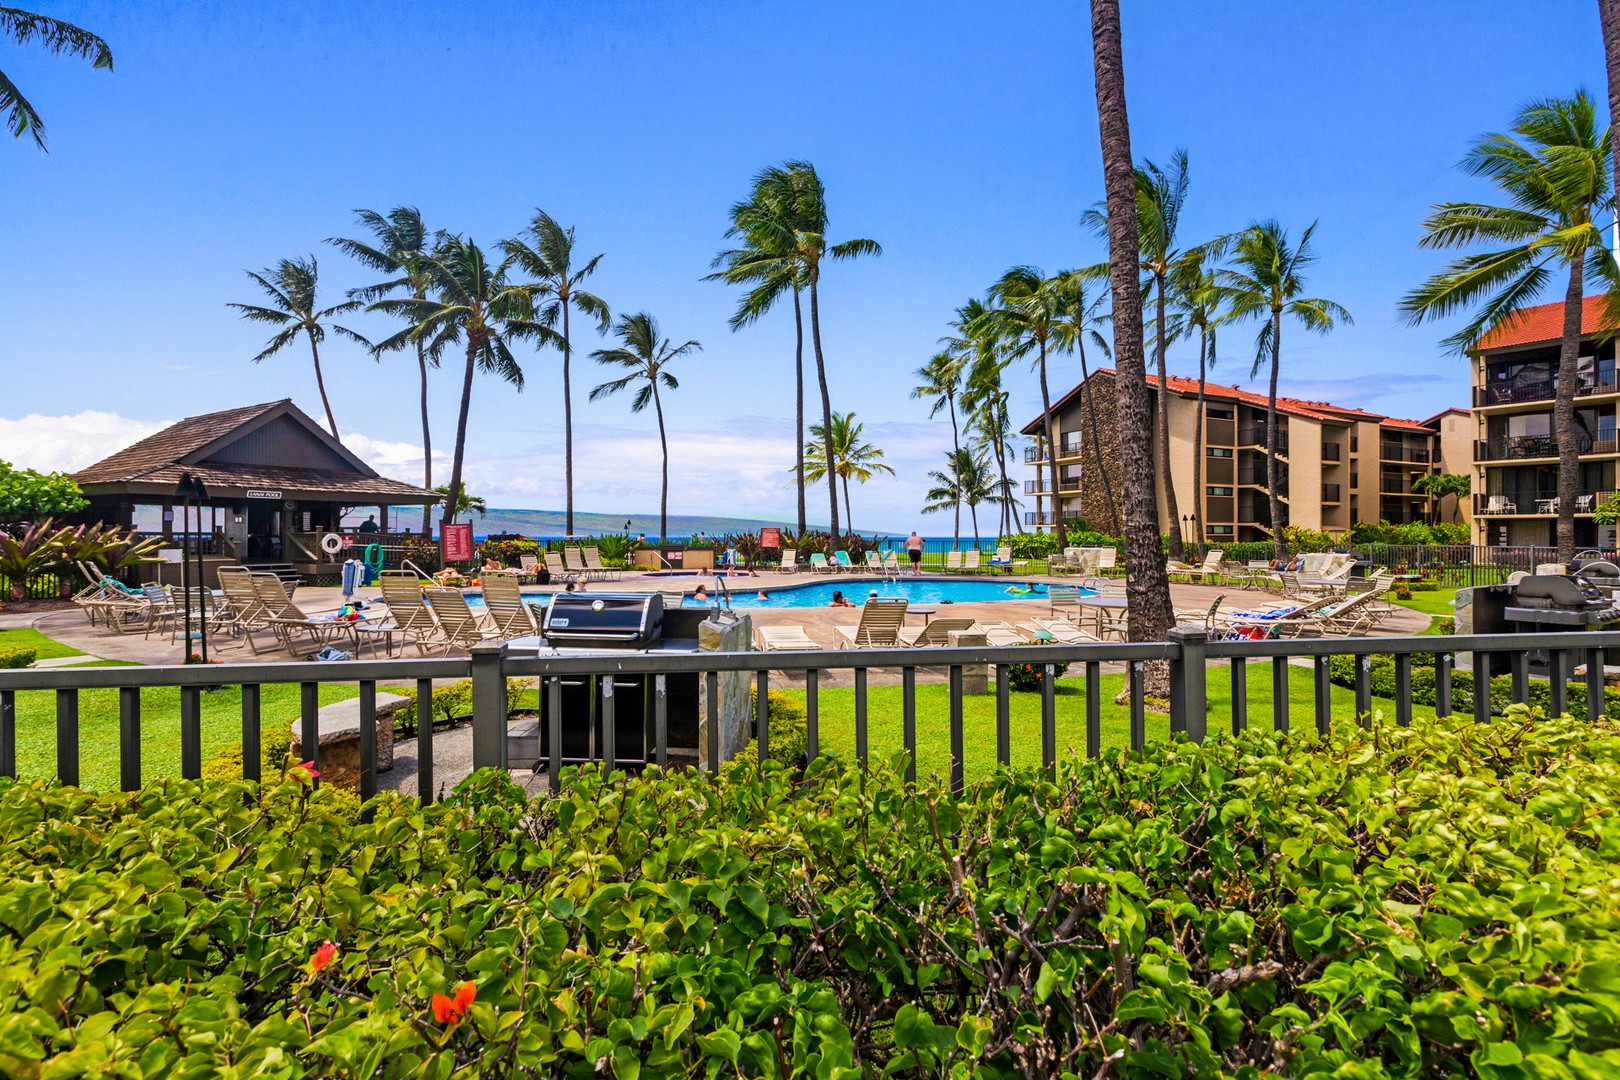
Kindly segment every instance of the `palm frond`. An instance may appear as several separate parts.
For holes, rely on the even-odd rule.
[[[31,134],[39,150],[47,150],[47,139],[44,125],[37,111],[5,73],[0,70],[0,108],[6,111],[6,125],[13,137],[19,138],[26,134]]]

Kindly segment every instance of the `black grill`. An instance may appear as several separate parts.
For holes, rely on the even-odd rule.
[[[546,612],[542,633],[552,647],[624,649],[646,649],[657,645],[663,638],[664,609],[661,594],[595,594],[566,592],[553,595]]]

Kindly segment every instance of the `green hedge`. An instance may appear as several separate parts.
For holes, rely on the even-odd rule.
[[[123,796],[0,780],[0,1072],[7,1076],[776,1077],[1122,1078],[1447,1077],[1598,1079],[1620,1069],[1620,724],[1537,718],[1519,706],[1503,722],[1344,726],[1329,745],[1263,732],[1062,766],[1056,783],[1030,771],[1002,771],[957,798],[925,781],[912,798],[885,767],[865,774],[824,756],[800,779],[776,766],[731,765],[719,782],[670,773],[605,786],[593,771],[575,772],[561,796],[529,801],[501,775],[477,774],[440,805],[379,799],[375,822],[354,821],[328,787],[163,781]],[[317,949],[330,940],[336,955],[318,969]]]
[[[1433,654],[1414,654],[1412,658],[1412,693],[1415,704],[1434,706],[1436,698],[1436,675]],[[1371,692],[1374,697],[1391,698],[1395,697],[1395,663],[1392,655],[1373,655],[1369,672]],[[1472,671],[1453,670],[1452,675],[1452,707],[1455,712],[1473,713],[1474,678]],[[1344,655],[1329,658],[1330,680],[1340,686],[1353,689],[1356,658]],[[1512,676],[1493,676],[1491,683],[1492,712],[1501,715],[1512,702]],[[1585,717],[1587,708],[1586,682],[1581,678],[1566,681],[1567,707],[1576,716]],[[1546,680],[1529,680],[1528,685],[1530,704],[1542,710],[1550,709],[1552,688]],[[1620,720],[1620,688],[1606,686],[1604,692],[1604,714],[1611,718]]]
[[[37,651],[34,647],[26,646],[12,646],[8,647],[0,647],[0,669],[6,669],[27,668],[35,662],[37,655]]]

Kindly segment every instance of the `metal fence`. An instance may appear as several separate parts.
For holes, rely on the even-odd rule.
[[[118,689],[120,785],[125,791],[141,787],[142,688],[180,687],[180,774],[187,779],[202,776],[201,692],[211,686],[242,685],[243,778],[257,781],[262,774],[260,691],[265,684],[300,685],[300,745],[319,769],[319,688],[322,683],[359,684],[359,794],[365,799],[376,793],[376,696],[378,683],[416,683],[419,704],[431,701],[433,680],[471,679],[473,768],[507,765],[508,679],[534,679],[550,703],[548,772],[554,789],[561,773],[561,685],[563,678],[601,678],[593,697],[602,722],[604,770],[615,770],[613,677],[648,676],[655,682],[653,761],[668,762],[665,675],[698,673],[710,718],[718,715],[720,675],[731,671],[750,674],[757,692],[754,723],[760,760],[770,757],[768,710],[772,673],[798,674],[805,682],[808,756],[820,753],[819,678],[827,669],[853,671],[855,757],[868,761],[867,678],[874,668],[901,672],[903,737],[908,779],[914,779],[918,744],[916,689],[919,668],[947,669],[951,784],[962,787],[964,756],[964,678],[970,669],[995,668],[996,761],[1011,762],[1010,668],[1031,663],[1040,669],[1040,760],[1050,774],[1057,762],[1057,664],[1077,665],[1083,670],[1085,755],[1101,754],[1101,666],[1124,664],[1130,709],[1130,745],[1140,751],[1146,740],[1145,664],[1161,660],[1169,666],[1169,728],[1202,742],[1211,720],[1206,681],[1211,664],[1225,663],[1232,672],[1230,726],[1235,733],[1249,725],[1246,664],[1270,664],[1274,689],[1270,723],[1281,732],[1291,726],[1288,686],[1290,659],[1307,658],[1313,670],[1312,723],[1324,735],[1332,725],[1330,658],[1355,656],[1354,710],[1363,719],[1371,709],[1371,657],[1393,655],[1395,720],[1409,725],[1413,717],[1412,656],[1434,656],[1436,713],[1450,714],[1452,664],[1457,653],[1473,654],[1475,718],[1484,723],[1492,713],[1490,653],[1509,653],[1512,701],[1529,701],[1531,652],[1547,654],[1550,707],[1557,713],[1568,706],[1567,670],[1586,664],[1587,716],[1595,721],[1604,711],[1603,649],[1620,647],[1620,631],[1455,637],[1359,638],[1208,642],[1202,629],[1180,627],[1165,642],[972,648],[869,649],[816,652],[658,654],[624,653],[555,657],[498,643],[477,646],[466,659],[257,664],[222,667],[145,667],[0,671],[0,775],[16,777],[16,694],[27,690],[55,692],[56,775],[63,783],[78,784],[80,761],[79,694],[85,690]],[[423,708],[417,716],[417,790],[429,799],[433,790],[432,716]],[[708,723],[706,750],[712,769],[720,759],[719,724]]]

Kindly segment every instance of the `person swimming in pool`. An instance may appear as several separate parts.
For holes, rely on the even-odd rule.
[[[768,593],[764,590],[759,590],[756,595],[756,600],[768,600],[769,598]]]
[[[840,607],[851,608],[855,606],[851,601],[845,598],[841,590],[835,590],[828,605],[832,607]]]
[[[705,602],[708,598],[707,588],[705,584],[699,584],[696,588],[693,594],[693,599],[700,602]]]
[[[1003,591],[1009,595],[1033,595],[1036,591],[1028,585],[1014,584],[1009,586]]]

